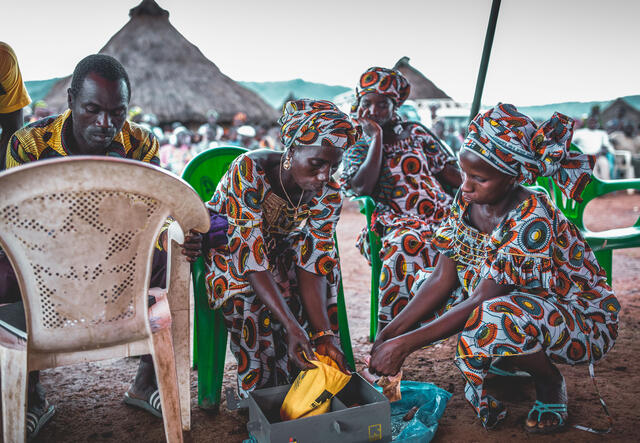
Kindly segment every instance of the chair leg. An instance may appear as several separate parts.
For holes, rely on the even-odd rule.
[[[612,256],[613,250],[601,250],[599,251],[594,251],[594,254],[598,262],[602,268],[606,271],[607,275],[607,280],[608,284],[612,286],[613,283],[612,278]]]
[[[221,310],[211,311],[209,308],[209,312],[200,312],[200,320],[198,323],[199,348],[198,377],[198,400],[200,409],[215,410],[219,408],[221,400],[221,392],[226,354],[227,340],[227,332]],[[203,321],[203,315],[207,317],[206,321]]]
[[[378,331],[379,292],[380,278],[382,267],[382,262],[380,258],[381,241],[378,235],[374,231],[369,231],[371,270],[371,289],[370,322],[370,342],[374,342]]]
[[[227,341],[227,332],[221,310],[213,310],[209,307],[207,294],[204,283],[204,274],[198,275],[194,272],[195,321],[196,327],[194,331],[194,341],[197,341],[198,369],[198,404],[201,409],[214,410],[219,408],[221,397],[222,380],[223,380]]]
[[[26,442],[26,420],[28,379],[27,356],[26,350],[15,350],[0,347],[0,386],[2,398],[3,442]]]
[[[163,420],[166,438],[168,443],[179,442],[183,442],[182,425],[179,394],[174,353],[170,329],[166,328],[156,332],[152,336],[152,350],[151,354],[153,359],[158,387],[160,395]]]
[[[191,421],[190,404],[191,406],[190,389],[190,379],[191,375],[190,368],[190,339],[189,320],[190,314],[189,310],[181,310],[172,312],[172,326],[173,344],[175,355],[175,360],[180,401],[182,428],[186,431],[190,430]]]
[[[351,341],[346,306],[344,295],[344,291],[341,271],[338,275],[339,280],[337,296],[337,304],[338,322],[341,347],[346,359],[352,370],[356,370]],[[334,234],[334,238],[336,250],[336,254],[339,260],[339,250],[336,236]]]

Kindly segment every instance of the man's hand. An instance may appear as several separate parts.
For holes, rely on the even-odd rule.
[[[185,236],[184,244],[183,242],[182,247],[182,254],[188,259],[186,260],[192,263],[195,262],[198,257],[202,254],[202,244],[203,238],[201,234],[197,232],[192,230],[189,234]],[[168,233],[166,230],[161,233],[160,237],[160,241],[164,250],[168,252]]]
[[[343,373],[351,375],[351,372],[349,369],[344,355],[341,349],[338,338],[336,336],[326,335],[315,340],[317,353],[323,355],[330,357],[338,366]]]

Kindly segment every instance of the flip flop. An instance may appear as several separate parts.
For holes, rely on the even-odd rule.
[[[146,411],[159,418],[162,418],[161,404],[159,392],[156,388],[150,396],[148,401],[147,401],[130,396],[128,392],[125,392],[123,402],[128,405],[142,409]]]
[[[538,418],[535,426],[529,426],[525,424],[525,430],[530,433],[537,434],[547,434],[554,433],[563,429],[566,425],[565,419],[561,414],[567,414],[567,404],[546,404],[536,400],[526,419],[530,419],[532,414],[538,412]],[[558,423],[542,427],[543,428],[538,427],[544,413],[550,413],[556,415],[558,419]]]
[[[43,414],[39,416],[35,413],[31,411],[27,411],[26,418],[27,441],[32,441],[36,437],[39,432],[53,416],[55,413],[55,405],[48,405],[47,410]]]

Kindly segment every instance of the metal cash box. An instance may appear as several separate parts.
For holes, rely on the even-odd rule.
[[[391,442],[390,405],[388,399],[374,388],[358,374],[354,373],[350,381],[340,393],[331,400],[330,412],[320,415],[283,422],[280,418],[280,408],[291,385],[254,390],[246,400],[241,400],[237,407],[249,407],[249,421],[246,428],[257,443],[315,443],[338,442],[342,443]],[[229,399],[229,391],[227,391],[227,402],[230,408],[234,408],[234,401]]]

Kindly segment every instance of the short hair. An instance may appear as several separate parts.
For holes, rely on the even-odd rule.
[[[127,101],[130,102],[131,92],[130,80],[126,71],[120,62],[113,57],[102,54],[93,54],[86,57],[79,62],[75,68],[72,77],[70,91],[75,97],[82,87],[84,80],[89,73],[95,73],[108,80],[115,81],[124,80],[127,87]]]

